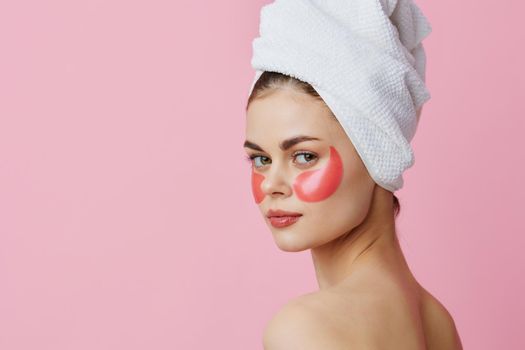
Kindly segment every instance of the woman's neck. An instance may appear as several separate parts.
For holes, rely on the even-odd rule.
[[[403,254],[395,230],[395,222],[393,213],[392,194],[376,185],[373,199],[367,216],[360,225],[336,239],[323,245],[311,249],[311,253],[319,286],[321,290],[338,286],[359,272],[367,272],[371,268],[382,268],[393,269],[411,275],[410,271]]]

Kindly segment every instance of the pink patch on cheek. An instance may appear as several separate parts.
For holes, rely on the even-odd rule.
[[[293,185],[294,190],[299,199],[303,201],[310,202],[320,201],[327,198],[335,192],[341,182],[343,173],[343,167],[341,159],[335,148],[331,146],[330,149],[330,159],[328,163],[324,168],[310,171],[306,171],[297,176]]]
[[[252,167],[252,192],[256,203],[258,204],[263,201],[263,200],[265,196],[264,192],[261,189],[261,184],[265,178],[264,177],[264,176],[260,174],[255,172]]]

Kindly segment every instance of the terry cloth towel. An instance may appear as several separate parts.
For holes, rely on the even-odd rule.
[[[415,160],[410,143],[415,133],[419,120],[418,110],[431,96],[425,85],[425,51],[421,42],[431,31],[431,26],[421,11],[412,0],[277,0],[262,7],[260,14],[260,35],[252,41],[253,54],[251,65],[256,71],[250,92],[263,71],[279,72],[309,83],[313,86],[337,118],[356,149],[373,180],[385,189],[394,192],[403,186],[403,172],[414,164]]]

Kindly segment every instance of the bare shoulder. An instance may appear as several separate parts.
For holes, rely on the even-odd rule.
[[[461,350],[463,349],[460,337],[454,320],[451,314],[441,302],[426,290],[422,288],[421,315],[426,338],[429,350],[438,350],[442,349]]]
[[[265,350],[297,349],[312,350],[324,349],[329,350],[349,349],[348,344],[340,332],[338,326],[329,310],[324,303],[325,298],[318,292],[301,296],[289,302],[280,309],[268,323],[265,328],[263,338],[263,344]]]
[[[285,304],[268,323],[264,331],[263,342],[265,350],[296,349],[324,349],[328,350],[373,348],[445,350],[463,350],[452,316],[440,302],[423,288],[421,294],[407,294],[384,285],[383,287],[374,291],[369,288],[364,290],[355,288],[342,291],[319,291],[300,296]],[[420,295],[420,300],[416,295]]]

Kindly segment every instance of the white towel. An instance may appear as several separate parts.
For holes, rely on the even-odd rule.
[[[277,0],[261,8],[260,19],[260,36],[254,39],[252,44],[253,52],[251,63],[256,72],[250,91],[264,70],[286,74],[311,84],[336,116],[375,182],[387,190],[394,192],[403,186],[402,173],[416,161],[410,144],[419,122],[417,111],[431,96],[425,85],[425,51],[421,42],[431,31],[431,26],[419,8],[410,0]]]

